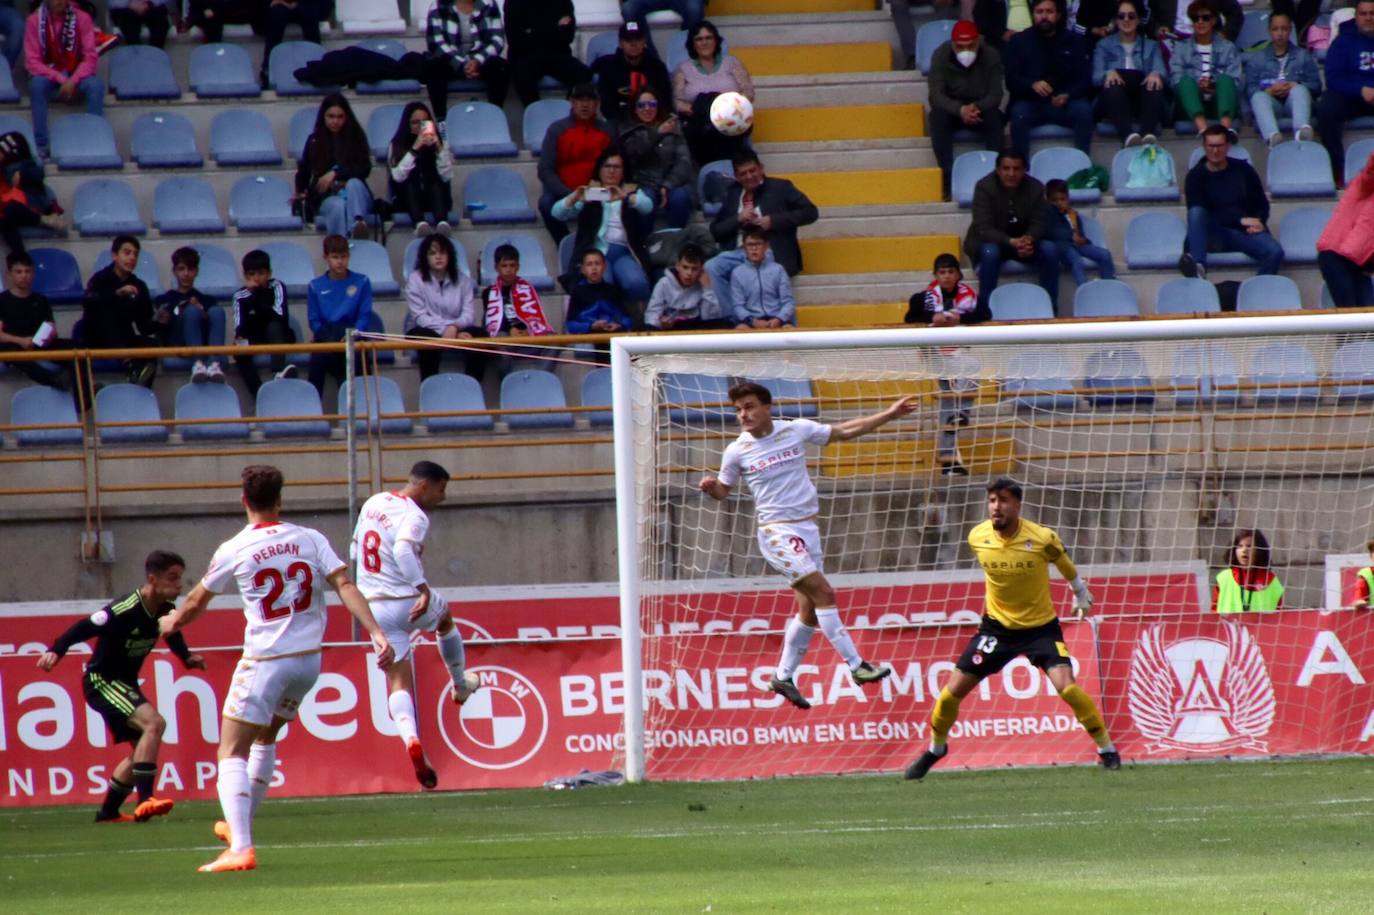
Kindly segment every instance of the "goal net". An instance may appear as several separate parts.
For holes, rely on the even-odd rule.
[[[1052,595],[1081,684],[1097,698],[1123,756],[1138,760],[1217,755],[1369,751],[1374,745],[1370,695],[1358,691],[1374,665],[1368,618],[1346,610],[1374,523],[1374,315],[1344,314],[1219,320],[647,338],[617,341],[613,349],[626,722],[625,766],[631,779],[697,779],[898,770],[927,744],[930,704],[976,628],[983,605],[983,577],[965,540],[986,516],[986,482],[1009,475],[1025,488],[1022,516],[1056,529],[1097,599],[1092,620],[1073,622],[1068,585],[1052,571]],[[886,680],[860,688],[824,634],[817,631],[795,680],[813,708],[798,710],[767,690],[795,604],[786,580],[766,565],[757,546],[754,507],[745,482],[721,503],[699,492],[697,481],[718,471],[723,450],[740,433],[725,390],[740,379],[760,382],[774,394],[773,416],[830,423],[879,411],[903,394],[919,394],[919,410],[859,439],[809,449],[808,463],[818,490],[825,573],[838,592],[840,613],[863,658],[894,670]],[[1021,658],[988,679],[965,701],[952,736],[948,767],[1091,763],[1093,746],[1044,674]],[[1212,589],[1239,532],[1258,529],[1269,545],[1269,572],[1283,584],[1281,611],[1213,614]],[[1253,567],[1243,606],[1264,606],[1267,574]]]

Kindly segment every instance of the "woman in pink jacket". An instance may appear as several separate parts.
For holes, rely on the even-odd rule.
[[[1316,244],[1318,266],[1336,307],[1364,307],[1374,305],[1374,291],[1371,287],[1369,272],[1374,269],[1374,155],[1350,183]]]

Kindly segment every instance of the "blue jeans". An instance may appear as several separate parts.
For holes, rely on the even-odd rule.
[[[1262,91],[1255,92],[1250,99],[1257,130],[1262,138],[1266,138],[1279,131],[1277,120],[1281,109],[1287,111],[1291,118],[1294,131],[1306,126],[1310,126],[1312,106],[1312,98],[1309,90],[1301,84],[1295,84],[1283,102]]]
[[[1283,261],[1283,249],[1268,231],[1252,234],[1244,230],[1220,226],[1207,208],[1194,206],[1188,210],[1188,229],[1186,242],[1188,253],[1197,264],[1205,265],[1209,246],[1221,251],[1240,251],[1259,263],[1258,275],[1272,275],[1278,273]]]
[[[0,6],[0,34],[5,38],[4,56],[12,69],[22,54],[25,28],[25,17],[18,12],[10,2],[2,2]]]
[[[625,0],[621,4],[622,21],[627,22],[634,20],[643,20],[649,13],[659,11],[673,11],[683,18],[683,29],[691,31],[704,17],[704,0]]]
[[[985,303],[998,284],[1003,261],[1017,258],[1013,249],[992,243],[986,243],[981,246],[976,268],[979,282],[979,298]],[[1057,305],[1060,263],[1059,247],[1052,241],[1042,240],[1036,243],[1034,262],[1038,267],[1040,284],[1048,293],[1053,307],[1057,310]]]
[[[347,181],[343,193],[329,196],[321,202],[316,222],[322,224],[326,234],[348,236],[356,219],[364,219],[370,214],[373,198],[365,182],[355,178]]]
[[[634,303],[646,303],[651,295],[651,289],[645,271],[628,248],[622,245],[611,244],[606,253],[608,278],[625,293],[626,301]]]
[[[33,121],[34,137],[39,150],[45,153],[49,151],[48,110],[51,98],[57,95],[60,85],[46,77],[36,76],[30,79],[31,104]],[[103,116],[103,99],[106,85],[98,77],[92,76],[77,83],[77,94],[85,100],[87,113],[99,116]]]
[[[1057,243],[1062,263],[1068,266],[1076,285],[1082,286],[1087,280],[1084,264],[1085,259],[1093,262],[1097,265],[1100,279],[1115,279],[1115,271],[1111,251],[1092,244],[1078,245]]]
[[[1008,110],[1011,128],[1012,148],[1029,160],[1030,132],[1033,127],[1050,124],[1072,128],[1074,133],[1074,145],[1085,154],[1089,154],[1095,124],[1091,101],[1084,99],[1070,99],[1063,107],[1055,107],[1047,100],[1028,101],[1024,100],[1013,101]]]
[[[203,309],[188,305],[182,311],[176,322],[171,338],[171,345],[198,346],[223,346],[226,341],[226,314],[224,308],[216,306]],[[215,363],[225,366],[225,356],[210,356],[202,360],[208,363]]]

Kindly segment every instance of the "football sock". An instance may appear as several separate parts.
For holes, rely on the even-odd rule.
[[[788,680],[792,678],[807,649],[816,629],[805,624],[799,618],[794,616],[789,621],[785,630],[782,655],[777,668],[776,675],[780,680]]]
[[[390,693],[388,700],[388,708],[402,740],[408,744],[412,741],[418,739],[414,705],[411,694],[403,689]]]
[[[820,629],[852,670],[857,669],[863,661],[858,652],[840,617],[838,608],[817,608],[816,613]]]
[[[246,770],[252,799],[250,814],[255,815],[270,786],[274,774],[276,755],[276,745],[254,743],[251,748]]]
[[[456,685],[460,683],[465,669],[465,654],[463,640],[456,627],[437,638],[437,646],[440,654],[450,671],[452,682]]]
[[[228,757],[219,762],[217,789],[225,819],[230,828],[232,840],[231,848],[235,851],[242,851],[252,847],[251,825],[252,821],[252,799],[247,772],[247,760],[236,757]]]
[[[946,689],[942,688],[933,708],[931,716],[931,751],[938,754],[943,754],[946,750],[948,734],[957,718],[961,701]]]
[[[98,818],[105,819],[112,818],[118,815],[121,807],[133,789],[133,786],[121,782],[111,777],[106,795],[98,813]]]
[[[135,762],[132,767],[134,782],[140,803],[154,796],[154,782],[157,772],[157,763],[145,762]]]
[[[1080,687],[1075,682],[1062,690],[1059,695],[1073,710],[1079,722],[1093,739],[1100,750],[1108,751],[1112,750],[1112,743],[1102,718],[1092,698]]]

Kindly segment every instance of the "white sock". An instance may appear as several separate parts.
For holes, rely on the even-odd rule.
[[[440,654],[450,671],[453,682],[455,686],[461,682],[465,667],[465,652],[462,637],[455,626],[447,634],[441,635],[437,638],[437,646]]]
[[[862,659],[839,616],[838,608],[817,608],[816,613],[820,629],[852,670],[857,669],[862,663]]]
[[[1114,744],[1109,742],[1107,745],[1098,749],[1099,754],[1101,754],[1117,752]]]
[[[777,677],[782,680],[787,680],[792,678],[803,657],[816,630],[802,622],[799,617],[794,617],[789,620],[785,632],[782,655],[777,668]]]
[[[419,738],[415,717],[415,712],[413,699],[410,693],[404,690],[397,690],[389,695],[388,706],[392,719],[396,726],[400,737],[407,744]]]
[[[270,786],[275,767],[276,751],[276,744],[260,744],[255,742],[251,747],[246,772],[252,797],[251,814],[255,816]]]
[[[247,762],[244,758],[230,757],[219,761],[217,784],[217,789],[225,819],[230,827],[232,840],[231,848],[235,851],[242,851],[252,847],[251,825],[252,817],[252,800],[247,773]]]

